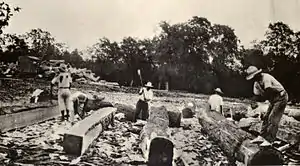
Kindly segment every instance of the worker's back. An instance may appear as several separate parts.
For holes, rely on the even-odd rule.
[[[72,79],[70,73],[64,72],[60,73],[59,74],[59,75],[52,80],[52,84],[58,83],[58,87],[61,88],[66,88],[70,87],[70,85],[72,81]]]

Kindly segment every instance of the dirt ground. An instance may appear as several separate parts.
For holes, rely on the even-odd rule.
[[[93,143],[86,153],[80,158],[66,155],[63,151],[62,146],[62,137],[64,132],[69,129],[71,125],[66,122],[59,122],[59,120],[50,120],[42,123],[33,125],[17,130],[1,133],[0,140],[0,149],[5,148],[12,149],[8,152],[0,151],[0,164],[7,165],[20,165],[24,164],[39,165],[67,165],[71,162],[75,162],[78,165],[145,165],[144,160],[138,147],[139,141],[139,132],[142,127],[140,120],[136,123],[124,122],[116,120],[116,125],[103,132]],[[201,132],[201,127],[195,117],[191,119],[184,119],[180,128],[172,128],[172,137],[178,150],[182,151],[182,157],[190,166],[209,165],[231,165],[219,147]],[[150,106],[158,106],[163,105],[169,110],[182,110],[186,102],[192,101],[198,105],[197,110],[202,110],[207,96],[184,93],[180,93],[159,91],[155,92],[156,96]],[[138,99],[135,88],[123,88],[119,93],[116,87],[93,86],[83,85],[75,85],[72,91],[78,90],[84,92],[94,93],[105,97],[105,100],[114,103],[121,103],[135,105]],[[1,106],[18,104],[28,102],[30,93],[36,88],[48,88],[47,82],[38,81],[35,83],[23,81],[15,84],[14,89],[13,87],[2,89],[2,91],[7,91],[12,98],[6,98],[6,102],[2,102]],[[237,109],[247,109],[237,104],[232,104],[233,106],[237,105]]]

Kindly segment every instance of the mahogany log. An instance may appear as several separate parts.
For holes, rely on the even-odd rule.
[[[174,153],[174,145],[172,141],[170,139],[170,133],[168,132],[169,120],[168,112],[164,106],[160,106],[162,107],[151,107],[151,112],[149,118],[147,122],[143,128],[140,134],[140,139],[142,140],[140,144],[144,158],[148,161],[148,166],[158,166],[156,165],[165,166],[172,166]]]
[[[229,158],[233,161],[237,160],[245,163],[245,165],[279,165],[283,164],[283,156],[280,152],[275,149],[271,147],[262,148],[257,145],[248,143],[250,140],[254,138],[252,135],[241,129],[231,121],[229,121],[223,116],[219,113],[214,111],[203,111],[199,116],[199,122],[202,126],[204,132],[208,134],[211,139],[215,141]]]

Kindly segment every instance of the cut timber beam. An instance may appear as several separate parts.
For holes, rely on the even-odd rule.
[[[39,108],[34,109],[20,112],[16,113],[8,114],[0,116],[1,125],[0,126],[0,131],[4,132],[7,131],[17,128],[25,127],[26,126],[41,122],[54,118],[58,117],[60,114],[59,110],[58,112],[58,108],[55,104],[55,106],[51,106],[47,107]]]
[[[114,115],[116,111],[116,108],[111,107],[107,107],[98,110],[94,112],[89,116],[75,124],[68,132],[64,134],[63,142],[63,146],[64,150],[66,153],[78,156],[82,155],[87,149],[92,142],[96,139],[103,130],[107,129],[110,124],[112,124],[113,126]]]
[[[232,122],[225,119],[225,117],[218,113],[214,111],[203,111],[199,116],[199,122],[202,126],[204,131],[217,143],[224,152],[232,161],[237,160],[243,162],[247,165],[283,165],[283,156],[280,152],[275,149],[271,147],[267,148],[261,148],[257,145],[251,144],[249,143],[250,139],[254,139],[252,135],[241,129]]]

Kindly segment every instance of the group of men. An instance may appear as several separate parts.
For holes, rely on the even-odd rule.
[[[246,80],[254,80],[253,90],[254,96],[252,99],[253,103],[251,104],[253,108],[257,105],[256,101],[261,102],[268,100],[270,103],[266,114],[262,117],[263,123],[260,135],[256,138],[250,141],[254,144],[258,144],[261,146],[271,146],[276,139],[276,135],[279,127],[279,123],[282,117],[288,101],[288,95],[286,91],[280,82],[275,79],[274,77],[267,73],[262,72],[262,69],[258,69],[257,67],[253,66],[249,66],[246,71],[247,77],[246,75]],[[222,108],[223,104],[223,100],[221,96],[223,93],[220,88],[216,88],[214,94],[210,96],[208,101],[209,107],[211,111],[216,111],[224,115],[223,109]]]
[[[59,74],[52,79],[51,84],[50,93],[52,93],[53,86],[56,84],[58,85],[58,104],[59,110],[61,113],[61,120],[64,121],[66,120],[71,122],[71,124],[74,124],[74,118],[75,114],[78,114],[81,119],[83,119],[85,115],[86,110],[85,109],[87,103],[89,99],[88,99],[87,95],[83,93],[78,91],[72,94],[70,90],[72,82],[72,78],[70,73],[69,73],[66,65],[65,64],[61,64],[59,68]]]
[[[61,112],[61,120],[64,121],[66,120],[71,122],[71,124],[74,124],[74,117],[77,113],[82,120],[85,116],[85,114],[88,110],[85,109],[88,101],[89,100],[86,94],[83,93],[78,91],[72,94],[70,90],[71,89],[72,79],[71,75],[68,70],[66,65],[65,64],[61,64],[59,68],[59,74],[52,79],[51,84],[51,94],[54,85],[57,84],[58,88],[58,105],[59,109]],[[140,96],[136,106],[136,113],[134,119],[135,122],[138,118],[141,113],[141,119],[144,120],[148,119],[149,115],[149,103],[153,98],[153,92],[151,88],[153,88],[152,83],[148,82],[145,86],[140,89],[139,94]]]
[[[268,100],[270,103],[266,114],[263,118],[263,123],[260,136],[251,141],[251,143],[257,143],[261,146],[270,146],[276,139],[276,134],[278,130],[280,120],[284,112],[288,99],[288,94],[284,88],[274,77],[269,74],[262,72],[262,70],[254,66],[250,66],[246,71],[246,80],[254,80],[253,90],[254,96],[252,99],[255,105],[256,101],[264,101]],[[51,90],[53,85],[57,83],[58,85],[58,99],[59,109],[61,113],[62,120],[70,120],[72,124],[74,121],[74,114],[76,113],[82,118],[84,118],[85,109],[82,109],[81,113],[78,109],[80,105],[84,107],[88,99],[84,93],[78,92],[71,94],[70,90],[72,82],[72,78],[65,65],[61,65],[60,68],[60,72],[51,82]],[[144,120],[148,119],[149,115],[149,103],[153,98],[152,84],[153,83],[149,82],[140,89],[139,94],[139,99],[136,105],[136,111],[134,120],[135,122],[138,118],[141,113],[141,119]],[[223,108],[223,99],[222,97],[223,93],[220,88],[216,88],[213,94],[208,98],[209,109],[212,111],[216,111],[224,115]]]

